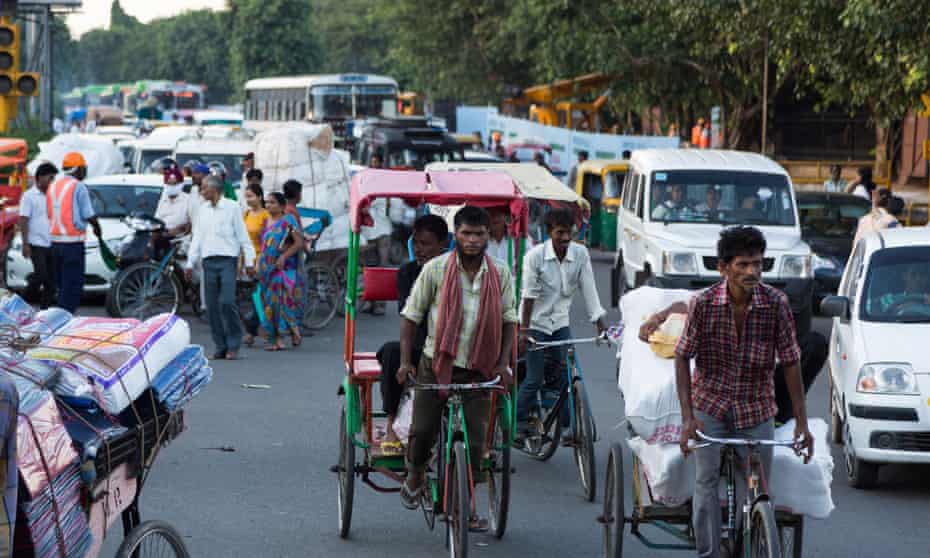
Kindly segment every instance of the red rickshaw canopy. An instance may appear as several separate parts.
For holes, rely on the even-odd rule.
[[[381,198],[400,198],[413,208],[426,203],[441,206],[470,205],[482,207],[507,207],[511,213],[512,235],[525,236],[527,229],[527,206],[524,198],[510,176],[502,172],[460,172],[438,171],[431,172],[367,169],[355,174],[350,187],[350,222],[353,231],[357,233],[362,226],[371,226],[373,222],[368,210],[373,200]]]

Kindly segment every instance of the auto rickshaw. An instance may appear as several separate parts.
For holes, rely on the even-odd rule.
[[[375,353],[358,351],[356,329],[357,301],[385,301],[397,299],[396,268],[364,267],[361,290],[359,279],[359,246],[363,227],[373,224],[368,208],[378,199],[390,198],[440,214],[440,209],[464,205],[506,209],[511,215],[511,237],[525,238],[527,211],[525,200],[508,175],[497,172],[470,173],[402,171],[366,169],[353,176],[349,194],[349,213],[350,223],[345,305],[344,361],[346,374],[338,392],[344,399],[339,420],[339,460],[331,469],[338,478],[338,531],[341,538],[348,537],[352,518],[354,489],[356,477],[378,492],[398,492],[406,474],[404,456],[385,453],[380,443],[385,435],[385,415],[374,410],[375,385],[381,379],[381,368]],[[470,459],[481,459],[481,470],[485,473],[491,532],[500,539],[506,528],[510,490],[510,449],[515,408],[511,402],[511,394],[497,378],[479,384],[415,385],[414,390],[445,390],[449,395],[434,462],[427,472],[427,488],[420,496],[419,505],[428,527],[433,530],[437,519],[445,523],[446,543],[453,558],[465,557],[468,552],[469,510],[475,510],[477,485],[469,472]],[[461,413],[461,392],[465,390],[484,390],[490,392],[491,414],[485,451],[482,456],[468,456],[467,435]],[[523,242],[517,242],[514,262],[522,269]],[[521,277],[518,272],[515,281],[519,293]]]
[[[589,245],[593,247],[600,247],[606,250],[615,251],[617,246],[616,231],[618,209],[621,203],[620,197],[624,180],[629,168],[628,160],[618,159],[613,160],[599,159],[584,161],[578,167],[574,187],[577,194],[590,201],[589,191],[593,188],[601,187],[602,193],[600,208],[592,208]]]

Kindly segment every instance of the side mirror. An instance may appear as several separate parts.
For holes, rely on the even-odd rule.
[[[850,316],[850,302],[848,298],[843,296],[827,296],[822,300],[820,308],[822,314],[828,317],[837,317],[843,320],[848,320]]]

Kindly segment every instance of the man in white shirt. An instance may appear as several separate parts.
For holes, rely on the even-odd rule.
[[[191,229],[191,214],[190,195],[184,192],[183,176],[176,166],[165,171],[164,175],[165,185],[154,216],[164,222],[167,235],[171,237],[179,237],[188,234]]]
[[[246,272],[250,277],[254,275],[255,252],[247,232],[238,203],[223,197],[224,184],[219,177],[211,175],[203,179],[200,190],[205,202],[199,209],[188,259],[187,277],[191,279],[193,267],[200,263],[203,270],[203,280],[207,315],[216,349],[213,358],[235,360],[243,338],[236,298],[237,265],[240,252],[244,257]]]
[[[606,329],[604,318],[606,312],[601,305],[597,291],[589,252],[585,247],[572,241],[573,215],[566,209],[555,209],[546,216],[546,223],[549,239],[531,250],[524,259],[522,303],[522,323],[520,341],[520,351],[526,354],[526,377],[520,387],[517,399],[517,423],[518,433],[526,434],[529,411],[544,380],[545,356],[543,351],[526,351],[529,337],[537,341],[557,341],[571,338],[569,314],[573,296],[580,289],[583,295],[589,320],[594,323],[599,333]],[[563,426],[567,426],[568,413],[565,405],[562,420]],[[564,351],[560,350],[560,362],[564,360]]]
[[[491,223],[489,239],[486,253],[492,257],[509,264],[508,256],[511,249],[512,237],[507,233],[507,229],[509,222],[509,212],[497,208],[489,210],[490,219]],[[530,238],[526,238],[525,249],[528,252],[533,247],[533,243]],[[512,256],[516,256],[515,250]]]
[[[22,255],[32,261],[34,271],[29,281],[29,290],[33,293],[38,292],[41,309],[45,309],[55,301],[56,290],[54,258],[51,244],[50,225],[47,207],[47,189],[59,170],[52,163],[43,163],[38,166],[35,176],[35,185],[24,193],[20,202],[19,226],[22,236]]]

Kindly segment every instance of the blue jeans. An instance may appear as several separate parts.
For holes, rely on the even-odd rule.
[[[74,314],[80,303],[85,280],[85,244],[81,242],[57,242],[53,244],[53,249],[57,271],[56,277],[58,282],[58,306]]]
[[[719,558],[722,521],[722,512],[719,497],[719,489],[721,462],[721,447],[715,444],[695,450],[696,478],[693,502],[693,522],[698,556],[704,558]],[[707,436],[718,437],[772,439],[774,435],[774,421],[771,419],[755,426],[743,429],[735,429],[731,420],[720,420],[704,412],[695,410],[695,417],[705,425],[703,431]],[[739,509],[745,497],[746,483],[744,474],[739,466],[736,469],[736,481],[735,503]],[[760,446],[759,452],[766,479],[770,478],[770,474],[773,452],[772,446]],[[747,450],[745,446],[736,449],[741,461]],[[741,512],[737,509],[737,518]]]
[[[242,338],[242,331],[236,298],[237,258],[233,257],[211,257],[203,260],[203,280],[206,297],[206,309],[212,335],[216,348],[216,353],[234,352],[240,349]]]
[[[528,419],[529,410],[535,406],[537,399],[537,394],[543,385],[545,378],[545,362],[546,350],[527,350],[526,357],[526,377],[520,385],[517,397],[517,423],[525,423]],[[536,330],[529,330],[528,335],[538,341],[558,341],[571,339],[571,331],[569,327],[564,327],[549,334]],[[557,351],[560,365],[560,374],[564,375],[565,347],[561,346],[549,350]],[[566,402],[562,409],[562,422],[563,426],[568,424],[568,410],[569,406]]]

